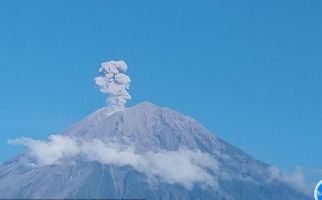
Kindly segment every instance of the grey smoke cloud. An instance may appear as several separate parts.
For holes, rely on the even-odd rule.
[[[123,61],[109,61],[102,64],[99,70],[100,74],[101,75],[95,78],[95,83],[100,87],[100,91],[108,95],[107,100],[107,105],[113,108],[113,109],[120,110],[124,109],[125,104],[131,97],[128,91],[130,82],[131,82],[130,77],[125,74],[127,68],[127,64]]]
[[[10,144],[21,145],[28,147],[30,156],[35,159],[35,163],[31,163],[32,166],[38,167],[58,164],[66,164],[63,159],[71,161],[79,155],[90,161],[96,161],[105,164],[109,164],[117,166],[129,166],[146,175],[148,179],[158,178],[162,181],[172,184],[179,184],[188,189],[192,189],[194,184],[198,183],[202,185],[217,186],[217,182],[214,175],[218,175],[219,169],[217,161],[209,155],[198,150],[179,149],[178,151],[170,151],[148,152],[141,154],[136,153],[134,148],[130,146],[123,146],[114,142],[105,142],[95,139],[90,141],[86,141],[66,136],[56,135],[51,135],[47,141],[35,140],[28,138],[20,138],[9,141]],[[210,174],[210,170],[213,174]]]

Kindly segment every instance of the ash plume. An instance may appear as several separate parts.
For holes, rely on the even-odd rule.
[[[128,91],[130,82],[131,82],[130,77],[124,73],[127,71],[127,64],[123,61],[115,61],[111,60],[113,61],[103,62],[99,70],[101,76],[95,77],[95,83],[100,87],[100,91],[108,95],[106,102],[109,107],[116,110],[123,110],[125,106],[124,106],[128,99],[132,99]]]

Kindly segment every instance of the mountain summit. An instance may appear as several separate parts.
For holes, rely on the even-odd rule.
[[[309,199],[299,188],[294,186],[288,179],[284,178],[284,174],[275,168],[257,160],[212,134],[198,122],[191,118],[168,108],[161,108],[149,102],[144,102],[124,110],[115,112],[108,108],[102,108],[76,123],[58,135],[51,136],[48,141],[41,141],[25,138],[16,140],[12,143],[27,145],[28,151],[10,161],[3,163],[0,167],[0,198],[49,198],[53,199],[72,198],[78,199],[89,198],[106,198],[175,199],[262,200],[305,200]]]

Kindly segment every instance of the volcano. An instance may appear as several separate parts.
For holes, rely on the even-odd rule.
[[[273,175],[271,166],[254,158],[216,136],[196,121],[189,117],[168,108],[162,108],[148,102],[144,102],[121,111],[112,112],[109,108],[102,108],[61,132],[59,136],[63,138],[70,138],[81,143],[74,142],[75,150],[63,153],[51,162],[40,162],[42,157],[36,156],[33,149],[29,149],[24,153],[0,165],[0,198],[5,199],[123,199],[175,199],[255,200],[309,200],[308,196],[297,188]],[[101,145],[105,146],[99,155],[95,149]],[[110,154],[114,147],[116,154]],[[82,148],[76,147],[82,143]]]

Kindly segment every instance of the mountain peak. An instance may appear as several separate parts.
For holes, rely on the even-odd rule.
[[[158,106],[148,101],[144,101],[142,102],[137,104],[129,108],[129,109],[134,108],[160,108]]]
[[[145,101],[144,101],[133,106],[125,109],[126,110],[116,110],[112,108],[108,107],[103,107],[95,111],[83,119],[81,122],[83,121],[90,122],[100,122],[106,119],[112,115],[116,113],[135,112],[146,112],[158,109],[160,109],[161,108],[151,102]]]
[[[162,109],[158,106],[150,102],[146,101],[139,103],[135,105],[124,110],[125,113],[133,113],[131,112],[139,113],[143,113],[148,114],[148,113],[152,114],[153,112],[154,111]]]
[[[191,118],[173,110],[168,108],[161,108],[150,102],[143,102],[121,111],[114,111],[108,108],[102,108],[89,115],[88,117],[75,124],[64,132],[63,135],[67,135],[88,140],[97,139],[109,140],[110,139],[116,140],[122,143],[133,145],[140,151],[146,151],[162,149],[167,150],[177,150],[181,147],[192,149],[197,148],[199,144],[194,141],[197,137],[201,140],[206,139],[206,142],[217,143],[216,138],[208,130]],[[215,148],[220,148],[220,144]]]

